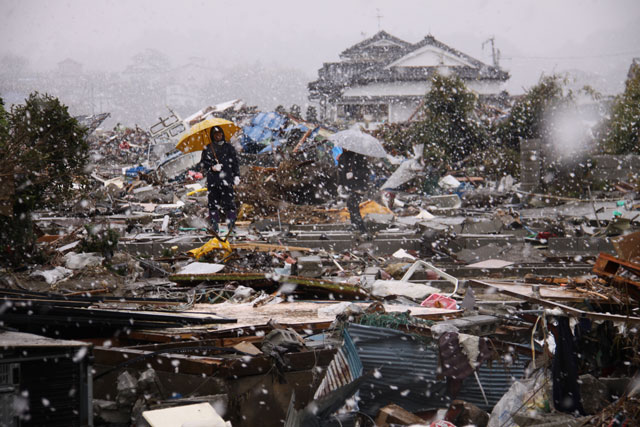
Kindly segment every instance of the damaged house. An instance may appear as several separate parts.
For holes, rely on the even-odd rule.
[[[382,31],[372,37],[354,45],[340,54],[340,62],[323,64],[316,81],[309,83],[309,100],[320,103],[320,110],[325,120],[336,121],[398,122],[406,121],[417,109],[424,95],[429,89],[431,77],[436,73],[459,76],[467,87],[485,100],[499,97],[510,74],[495,65],[491,66],[469,56],[437,40],[430,34],[414,45]]]

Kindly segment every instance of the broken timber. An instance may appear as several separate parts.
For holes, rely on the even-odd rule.
[[[640,301],[640,281],[631,279],[631,278],[621,276],[625,271],[637,278],[640,277],[640,264],[622,260],[605,253],[600,253],[593,268],[593,272],[597,275],[610,281],[615,286],[624,291],[626,289],[633,298]]]
[[[582,310],[556,302],[541,298],[536,297],[532,295],[524,295],[521,293],[511,291],[502,287],[491,284],[484,281],[476,280],[469,280],[468,284],[473,285],[477,285],[492,289],[499,293],[511,296],[547,307],[552,308],[556,308],[568,315],[570,314],[577,317],[585,317],[594,320],[605,320],[626,322],[630,324],[640,324],[640,317],[595,312]]]
[[[270,287],[282,283],[298,285],[309,291],[316,291],[322,294],[331,294],[343,296],[354,297],[370,298],[369,294],[361,288],[350,284],[333,282],[333,281],[297,276],[281,276],[280,280],[274,280],[273,274],[261,273],[214,273],[212,274],[180,274],[169,276],[169,280],[179,283],[199,283],[204,281],[217,282],[233,281],[242,282],[250,282],[250,286],[259,288],[262,287]]]
[[[142,367],[149,366],[159,371],[172,372],[178,371],[183,374],[215,376],[222,378],[258,375],[269,372],[272,368],[271,356],[265,355],[251,356],[243,355],[200,355],[192,353],[206,353],[206,347],[201,349],[187,347],[166,349],[166,351],[152,351],[129,348],[117,348],[96,346],[94,350],[95,364],[110,367],[97,376],[103,376],[117,366],[127,367],[132,366]],[[294,371],[310,369],[316,366],[324,366],[328,365],[337,349],[324,349],[292,353],[286,353],[282,355],[285,371]]]

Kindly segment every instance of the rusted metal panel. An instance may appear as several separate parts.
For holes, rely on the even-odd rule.
[[[608,280],[615,286],[623,290],[628,290],[629,294],[634,298],[640,300],[640,264],[620,259],[605,253],[600,253],[593,268],[595,274]]]

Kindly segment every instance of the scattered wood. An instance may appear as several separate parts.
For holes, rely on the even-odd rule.
[[[384,407],[380,410],[376,419],[375,425],[381,427],[391,426],[391,424],[398,425],[410,425],[415,424],[424,425],[425,420],[399,406],[395,404],[391,404]]]

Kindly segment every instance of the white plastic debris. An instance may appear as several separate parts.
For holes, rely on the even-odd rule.
[[[416,257],[410,254],[403,249],[400,249],[395,252],[391,255],[395,258],[402,259],[408,259],[413,261],[417,259]]]
[[[73,271],[70,269],[60,266],[50,270],[42,270],[31,273],[31,277],[43,277],[47,284],[51,285],[56,283],[63,279],[72,275]]]
[[[102,264],[104,258],[96,253],[81,253],[69,252],[64,256],[65,266],[70,269],[74,270],[81,269],[88,267],[98,266]]]
[[[373,296],[383,297],[395,295],[399,295],[404,296],[418,300],[422,300],[432,294],[441,292],[440,289],[420,283],[415,283],[403,281],[391,280],[376,280],[371,287],[371,292]]]
[[[57,251],[61,253],[64,253],[74,248],[80,244],[82,240],[78,240],[76,241],[58,248]]]
[[[461,184],[457,179],[450,175],[446,175],[446,176],[440,179],[438,183],[439,186],[443,188],[450,189],[454,189],[458,188]]]
[[[214,274],[219,272],[224,269],[225,265],[223,264],[209,263],[197,262],[193,262],[175,273],[181,275],[191,274],[195,275],[204,274]]]
[[[223,419],[210,404],[205,402],[197,404],[187,405],[149,411],[145,411],[141,414],[151,427],[231,427],[231,423]]]
[[[432,219],[436,217],[424,209],[421,209],[419,214],[416,215],[415,218],[420,219]]]
[[[343,313],[351,314],[354,313],[361,313],[363,309],[349,301],[345,301],[335,304],[331,304],[318,309],[318,317],[333,317]]]
[[[232,296],[232,300],[237,301],[239,302],[244,301],[251,297],[255,291],[255,290],[249,287],[242,286],[238,286],[234,292],[234,295]]]

